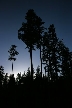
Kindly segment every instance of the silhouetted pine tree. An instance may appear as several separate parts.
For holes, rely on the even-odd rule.
[[[11,60],[9,61],[14,60],[15,62],[16,58],[14,58],[14,56],[20,54],[16,51],[16,47],[18,46],[14,45],[11,45],[11,46],[8,52],[9,52],[10,56],[9,56],[8,60]],[[12,72],[13,70],[13,61],[12,63]]]
[[[62,72],[64,76],[64,77],[69,77],[71,75],[69,74],[69,60],[68,57],[69,57],[69,52],[67,48],[63,51],[63,58],[62,58],[62,69],[65,70],[65,72],[64,71]],[[64,72],[64,73],[63,72]]]
[[[41,18],[37,16],[33,9],[32,9],[28,10],[28,12],[26,14],[25,18],[27,21],[25,24],[23,21],[22,26],[18,31],[18,39],[20,39],[28,46],[25,48],[28,48],[30,53],[31,65],[31,76],[33,80],[33,72],[32,59],[32,50],[36,50],[34,48],[41,38],[41,34],[43,29],[42,24],[44,24],[44,22],[42,22]],[[21,32],[23,33],[20,33]]]
[[[41,50],[40,51],[40,55],[41,67],[41,79],[42,77],[42,63],[43,65],[42,58],[42,52],[43,42],[43,38],[42,33],[45,31],[42,31],[40,39],[37,43],[36,45],[37,49]],[[42,25],[41,29],[43,30],[47,29],[46,28],[45,29]]]
[[[44,63],[45,61],[45,68],[44,66],[45,71],[45,75],[47,71],[48,73],[48,80],[50,80],[52,68],[51,65],[50,57],[51,53],[50,46],[50,37],[49,37],[47,32],[45,32],[43,38],[43,46],[42,53],[43,51],[42,58]]]
[[[25,84],[26,80],[26,75],[25,70],[21,77],[22,83],[23,84]]]
[[[14,87],[15,85],[15,79],[14,74],[10,74],[8,82],[9,87]]]
[[[69,55],[69,70],[71,78],[72,78],[72,52],[70,52]]]
[[[21,85],[21,81],[22,83],[21,79],[22,79],[21,73],[22,72],[18,73],[16,77],[16,81],[17,85]]]
[[[58,40],[59,40],[56,35],[54,25],[53,23],[52,25],[49,25],[51,26],[47,29],[49,29],[48,34],[50,38],[50,46],[51,44],[50,48],[52,53],[51,52],[51,57],[52,65],[56,75],[56,80],[58,77],[58,72],[60,72],[60,68],[59,70],[60,64],[58,52]],[[53,73],[53,75],[54,75],[54,74]]]
[[[41,80],[41,76],[40,67],[38,64],[36,71],[36,75],[35,73],[36,77],[36,80],[40,80],[39,79]]]
[[[4,76],[3,85],[5,87],[9,86],[8,85],[8,74],[7,72]]]
[[[58,77],[58,72],[60,72],[59,67],[60,67],[60,63],[59,58],[60,58],[58,52],[58,44],[57,46],[58,42],[58,39],[56,35],[54,25],[52,25],[54,24],[50,25],[49,29],[48,27],[49,31],[44,33],[43,42],[43,51],[42,49],[43,53],[43,61],[47,62],[46,63],[45,70],[45,72],[48,72],[48,80],[51,80],[49,79],[54,80],[54,78],[57,79]]]
[[[63,42],[61,41],[59,41],[58,45],[59,49],[58,47],[59,51],[60,58],[61,64],[61,71],[62,75],[66,78],[69,74],[69,63],[70,59],[69,52],[69,48],[65,46]]]
[[[31,77],[30,67],[27,69],[26,78],[30,79]]]
[[[1,64],[0,69],[0,86],[2,86],[4,78],[4,68]]]
[[[26,75],[26,80],[29,85],[31,82],[31,75],[30,66],[27,70]],[[34,79],[34,75],[35,71],[34,73],[34,67],[33,70],[33,81]]]
[[[64,48],[65,46],[61,40],[58,42],[58,54],[60,55],[59,58],[60,56],[61,68],[61,75],[63,70],[62,69],[62,60],[63,56],[62,58]]]

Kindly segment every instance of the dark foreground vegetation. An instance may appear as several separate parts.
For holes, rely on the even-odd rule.
[[[40,74],[37,74],[40,76],[37,76],[32,82],[30,76],[20,76],[20,75],[19,73],[17,77],[16,80],[12,74],[9,78],[5,75],[3,79],[2,81],[1,79],[0,92],[0,108],[2,107],[2,108],[6,106],[8,108],[26,108],[30,106],[30,107],[35,108],[39,107],[48,108],[64,108],[66,106],[69,108],[69,106],[72,106],[71,103],[72,99],[71,101],[72,95],[72,79],[69,78],[69,79],[63,77],[59,77],[56,81],[50,80],[48,83],[48,78],[47,76],[43,76],[41,80]]]
[[[65,46],[62,40],[59,40],[59,38],[57,38],[55,31],[54,24],[51,24],[48,29],[48,30],[43,26],[44,22],[42,22],[42,19],[36,15],[33,9],[30,9],[26,14],[25,18],[27,21],[26,23],[22,23],[22,27],[18,30],[18,39],[22,40],[26,45],[26,48],[28,48],[28,52],[30,53],[31,66],[31,70],[28,68],[27,72],[24,72],[21,76],[21,73],[18,73],[16,78],[15,79],[14,74],[9,75],[6,73],[4,73],[4,67],[2,66],[0,66],[0,108],[29,108],[27,107],[36,108],[59,108],[63,108],[67,107],[68,108],[72,108],[72,85],[72,52],[70,52],[69,48]],[[32,51],[37,49],[40,50],[40,57],[41,65],[37,67],[36,72],[33,67],[32,56]],[[8,59],[9,60],[14,60],[15,62],[16,58],[14,56],[19,54],[16,50],[17,45],[12,45],[9,51],[10,55]],[[45,72],[42,71],[43,67],[44,65]],[[13,70],[13,62],[12,64],[12,72]]]

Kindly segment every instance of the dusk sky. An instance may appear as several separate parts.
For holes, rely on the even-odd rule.
[[[65,45],[69,47],[70,51],[72,51],[72,0],[0,0],[0,65],[4,66],[4,72],[7,73],[12,73],[11,67],[12,63],[12,61],[9,61],[8,58],[9,56],[8,51],[11,45],[13,44],[17,45],[17,51],[20,53],[18,54],[20,55],[16,56],[17,60],[13,62],[14,66],[14,74],[17,74],[18,72],[22,72],[22,73],[27,70],[28,67],[30,67],[30,56],[28,50],[29,49],[25,49],[26,46],[22,41],[18,39],[18,29],[22,26],[22,22],[26,22],[25,18],[26,12],[27,14],[28,9],[34,9],[35,13],[40,17],[41,17],[44,22],[45,22],[44,27],[48,28],[51,25],[49,24],[54,24],[54,25],[56,29],[57,37],[60,39],[64,38],[63,39],[63,43],[64,41]],[[33,65],[35,69],[38,65],[40,65],[39,52],[40,51],[33,51]]]

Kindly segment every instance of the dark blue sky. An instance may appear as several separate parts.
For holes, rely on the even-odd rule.
[[[5,70],[5,72],[11,73],[11,66],[12,62],[10,61],[8,61],[8,51],[11,45],[14,44],[18,46],[17,49],[19,53],[19,56],[18,54],[17,59],[14,63],[14,73],[16,74],[21,71],[23,73],[30,65],[30,56],[27,49],[25,49],[25,44],[20,40],[18,40],[18,30],[21,26],[22,22],[25,22],[25,16],[28,9],[34,9],[34,10],[38,16],[40,16],[45,23],[44,26],[48,28],[50,24],[54,24],[56,29],[57,37],[59,37],[61,40],[63,37],[64,41],[64,42],[70,49],[72,52],[72,0],[25,0],[0,0],[0,65],[3,65]],[[38,67],[36,66],[39,65],[40,65],[39,55],[39,51],[33,51],[33,60],[34,68]]]

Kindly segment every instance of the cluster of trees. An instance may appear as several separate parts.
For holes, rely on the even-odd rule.
[[[40,51],[41,68],[41,77],[42,75],[42,64],[44,64],[45,65],[44,70],[45,68],[45,73],[48,73],[48,80],[58,79],[58,73],[62,74],[65,78],[67,77],[71,77],[72,75],[72,66],[71,68],[72,60],[72,52],[69,51],[69,48],[64,45],[63,41],[58,39],[55,31],[55,29],[54,24],[51,24],[48,29],[43,26],[44,23],[41,18],[36,15],[33,9],[30,9],[26,14],[25,18],[27,21],[25,24],[23,21],[22,26],[18,31],[18,39],[20,39],[25,43],[27,47],[25,48],[28,48],[30,53],[31,63],[31,76],[33,80],[33,71],[32,54],[32,50],[34,50],[39,49]],[[43,30],[47,30],[46,32]]]
[[[12,74],[8,75],[8,73],[4,73],[4,67],[2,66],[0,66],[0,87],[8,87],[17,85],[21,85],[25,84],[23,85],[30,83],[31,79],[31,77],[30,66],[27,70],[27,72],[24,71],[24,73],[22,75],[21,72],[17,74],[16,78],[15,79],[14,74]],[[36,70],[36,73],[34,77],[33,78],[37,80],[35,81],[39,80],[40,76],[41,77],[40,67],[38,66]],[[34,70],[33,68],[33,73],[35,73]]]
[[[65,82],[72,81],[72,53],[69,49],[68,46],[67,48],[61,39],[60,41],[56,34],[54,24],[51,24],[48,29],[43,26],[44,23],[41,18],[37,16],[33,9],[31,9],[26,13],[25,20],[26,18],[26,22],[23,22],[21,27],[18,31],[18,39],[22,40],[28,49],[29,54],[30,52],[31,67],[31,71],[29,67],[26,73],[25,71],[21,76],[21,72],[17,74],[17,76],[15,79],[14,74],[8,75],[8,73],[4,73],[4,67],[2,66],[0,66],[0,87],[5,87],[3,88],[12,87],[20,87],[20,84],[22,88],[23,87],[25,87],[21,85],[27,85],[32,84],[37,85],[35,84],[39,85],[44,84],[42,85],[48,84],[46,85],[53,84],[53,85],[58,83],[58,82],[62,82],[61,85],[65,80]],[[33,67],[32,56],[32,51],[34,50],[39,50],[40,52],[40,59],[41,63],[40,66],[37,67],[36,72]],[[51,98],[51,94],[54,93],[55,95],[53,98],[53,95],[51,99],[51,103],[55,101],[56,102],[58,101],[55,99],[54,98],[56,96],[56,91],[58,89],[53,90],[53,88],[48,91],[46,91],[50,89],[49,88],[46,90],[44,85],[44,88],[40,89],[38,87],[38,90],[40,90],[39,94],[37,96],[35,94],[34,95],[33,99],[34,100],[35,95],[36,97],[39,96],[43,89],[44,98],[47,95],[49,91],[50,95]],[[10,49],[8,51],[10,55],[8,59],[9,60],[16,60],[15,55],[18,55],[19,53],[16,49],[17,46],[15,45],[11,45]],[[47,99],[46,98],[43,100],[43,97],[41,100],[41,95],[39,100],[37,99],[36,101],[38,100],[40,103],[40,100],[42,101],[43,101],[46,100],[45,104],[46,103],[48,106]],[[42,69],[42,67],[44,64],[45,74],[43,73]],[[38,93],[35,89],[31,90],[31,93],[34,93],[36,91],[36,93]],[[12,63],[12,72],[13,70],[13,61]],[[20,101],[22,101],[24,100],[20,98]],[[59,85],[60,87],[60,83],[57,84]],[[47,94],[44,94],[45,91]],[[28,93],[28,98],[29,98],[29,94]],[[61,91],[61,88],[60,90],[57,91]],[[52,99],[53,99],[55,100],[52,101]],[[31,100],[32,104],[33,104],[33,101],[32,102]],[[64,93],[66,91],[65,89]],[[65,99],[64,97],[64,99],[63,102]],[[25,91],[25,88],[24,89]],[[17,90],[16,91],[17,93]],[[20,91],[19,92],[20,94]],[[23,92],[24,94],[24,91]],[[7,92],[6,93],[7,95]],[[26,92],[25,93],[26,95]],[[16,96],[16,93],[15,94]],[[31,98],[31,95],[30,96]],[[26,98],[25,99],[26,101]],[[65,103],[66,105],[66,102]],[[25,106],[25,103],[24,104]]]
[[[28,48],[28,52],[30,53],[31,66],[31,70],[29,75],[30,75],[31,80],[33,81],[34,78],[33,77],[34,72],[32,58],[32,51],[38,49],[40,50],[40,52],[41,69],[38,67],[40,70],[37,71],[40,71],[40,75],[39,73],[41,80],[42,78],[42,74],[43,74],[42,70],[42,66],[44,65],[45,73],[45,77],[47,77],[48,81],[55,81],[59,79],[60,78],[58,77],[63,76],[63,78],[70,78],[68,79],[72,78],[72,52],[70,52],[69,48],[65,46],[62,40],[59,40],[59,39],[56,34],[54,24],[51,24],[48,29],[43,26],[43,24],[46,22],[43,22],[41,18],[37,16],[33,9],[31,9],[26,13],[26,17],[25,15],[26,22],[23,22],[21,27],[18,31],[18,39],[22,40],[26,45],[26,48]],[[9,60],[14,60],[15,62],[16,58],[14,56],[19,54],[16,49],[17,46],[16,45],[12,45],[8,52],[10,53],[10,55],[8,59]],[[0,75],[2,75],[0,79],[1,80],[2,80],[3,74],[3,69],[1,65],[1,68]],[[12,72],[13,70],[13,62],[12,64]],[[7,75],[6,73],[5,78]],[[61,75],[59,76],[58,73],[59,74]],[[12,77],[14,77],[13,75]]]

